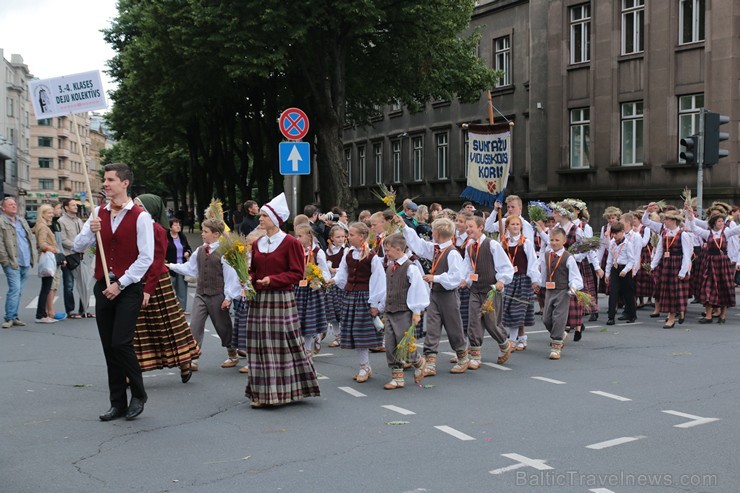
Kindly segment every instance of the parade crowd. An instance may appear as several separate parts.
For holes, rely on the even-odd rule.
[[[250,200],[232,216],[230,229],[218,207],[206,210],[200,225],[203,244],[193,250],[182,232],[182,220],[167,214],[162,198],[149,194],[129,198],[134,175],[124,163],[106,165],[104,188],[108,200],[83,224],[74,199],[41,207],[33,232],[19,215],[14,198],[4,198],[0,220],[0,258],[8,283],[3,329],[26,325],[18,316],[20,293],[38,255],[42,283],[36,315],[37,323],[53,323],[64,317],[96,317],[107,366],[111,408],[99,419],[137,418],[147,400],[141,372],[178,366],[182,383],[187,383],[198,369],[206,322],[209,318],[226,353],[222,368],[236,368],[247,377],[245,393],[254,408],[280,405],[320,394],[313,357],[325,345],[353,351],[357,361],[353,379],[362,384],[374,377],[370,353],[383,353],[392,378],[382,386],[390,391],[405,387],[407,370],[416,385],[443,369],[457,375],[480,368],[486,332],[493,339],[496,364],[505,364],[514,352],[528,350],[527,330],[540,314],[551,339],[542,357],[562,359],[566,342],[582,340],[585,320],[599,320],[598,296],[608,296],[607,325],[636,322],[639,309],[653,307],[648,317],[658,319],[665,330],[684,322],[689,301],[704,306],[703,324],[727,322],[727,309],[735,306],[735,286],[740,277],[740,208],[716,201],[701,219],[688,196],[680,208],[657,201],[629,213],[610,206],[595,225],[583,200],[567,199],[553,203],[531,202],[526,211],[520,198],[511,194],[489,214],[466,202],[459,212],[406,199],[397,213],[394,195],[382,194],[379,211],[362,211],[355,222],[338,206],[325,215],[313,204],[293,219],[291,235],[286,231],[290,213],[283,193],[262,207]],[[94,275],[95,315],[89,310],[83,256],[94,246]],[[443,331],[454,353],[448,368],[438,357]],[[65,312],[56,315],[52,303],[61,279],[63,285]],[[186,276],[196,278],[195,294],[189,314]],[[42,275],[42,262],[54,262]],[[74,287],[80,302],[75,306]]]

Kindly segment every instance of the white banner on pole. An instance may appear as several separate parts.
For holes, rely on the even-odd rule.
[[[92,71],[47,79],[29,80],[29,89],[37,120],[54,117],[65,116],[75,113],[85,113],[90,111],[106,109],[107,105],[99,71]]]

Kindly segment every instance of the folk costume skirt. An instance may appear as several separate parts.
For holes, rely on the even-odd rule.
[[[326,311],[328,320],[332,322],[337,322],[341,323],[341,316],[344,293],[344,290],[333,284],[326,294]]]
[[[584,312],[589,313],[598,313],[597,289],[595,272],[593,267],[587,259],[585,259],[577,263],[582,277],[584,286],[583,291],[592,296],[590,306],[583,307]]]
[[[670,257],[661,259],[660,266],[660,276],[658,282],[658,298],[660,301],[660,313],[674,313],[685,312],[687,305],[687,301],[690,294],[690,277],[681,280],[677,277],[681,268],[682,256],[678,255],[671,255]]]
[[[502,326],[508,329],[534,325],[534,294],[531,279],[526,275],[514,275],[512,282],[506,285],[502,302]]]
[[[726,254],[716,255],[706,253],[703,258],[699,276],[701,282],[699,296],[703,303],[719,307],[734,307],[736,303],[735,288],[734,281],[735,265]]]
[[[327,321],[325,297],[323,290],[313,290],[309,287],[295,287],[295,298],[301,326],[301,333],[304,338],[311,337],[321,333],[325,333],[327,329]]]
[[[234,324],[232,325],[231,348],[242,350],[246,350],[247,330],[247,321],[249,310],[249,301],[243,298],[242,299],[235,312]]]
[[[174,292],[169,273],[164,273],[160,277],[154,292],[150,298],[148,306],[140,310],[137,320],[134,338],[134,347],[142,372],[159,369],[176,367],[188,363],[198,355],[198,348],[185,317],[184,312]]]
[[[246,326],[247,344],[246,348],[249,372],[245,395],[255,401],[269,405],[283,404],[309,397],[319,396],[320,392],[314,367],[306,355],[300,330],[300,324],[293,291],[257,291],[256,297],[249,301],[249,309]]]
[[[369,291],[345,291],[342,314],[341,341],[341,348],[346,349],[369,349],[381,346],[383,342],[383,335],[377,331],[370,316]]]
[[[635,276],[635,296],[639,298],[642,297],[652,297],[655,289],[655,281],[650,270],[646,269],[643,265],[651,263],[651,256],[648,247],[644,247],[641,252],[640,263],[640,267]]]

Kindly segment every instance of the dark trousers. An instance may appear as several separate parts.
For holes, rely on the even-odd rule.
[[[39,296],[37,306],[36,315],[36,319],[39,319],[47,317],[47,315],[53,318],[55,313],[47,314],[46,310],[47,300],[54,280],[54,276],[50,276],[48,277],[42,277],[42,282]]]
[[[105,280],[97,281],[94,287],[94,293],[96,301],[96,321],[106,361],[111,406],[125,409],[128,405],[126,390],[126,377],[129,381],[132,397],[142,398],[146,397],[141,370],[134,348],[133,343],[137,319],[143,298],[143,286],[140,282],[130,285],[113,300],[108,299],[101,293],[106,289]]]
[[[623,302],[625,307],[624,314],[628,319],[636,319],[635,290],[635,286],[633,276],[631,271],[624,277],[620,277],[619,273],[623,270],[624,265],[618,265],[617,269],[612,268],[612,273],[610,277],[609,292],[608,319],[614,319],[620,297]]]
[[[63,294],[65,310],[68,315],[73,313],[75,306],[74,291],[75,283],[74,272],[62,266],[63,282]],[[82,299],[80,298],[78,314],[85,314],[85,309],[83,306]],[[80,269],[79,265],[77,268]]]

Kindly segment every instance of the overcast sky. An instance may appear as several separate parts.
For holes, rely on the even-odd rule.
[[[106,92],[113,89],[111,81],[103,71],[107,69],[106,62],[114,54],[103,38],[101,30],[109,26],[111,21],[116,15],[116,0],[0,0],[0,46],[4,51],[5,59],[10,60],[12,54],[20,54],[33,75],[42,79],[95,70],[100,70]]]

